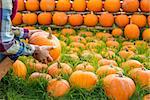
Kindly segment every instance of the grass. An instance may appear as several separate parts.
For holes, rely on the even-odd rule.
[[[70,91],[64,96],[62,97],[56,98],[49,96],[46,90],[47,84],[48,83],[46,80],[42,79],[40,79],[36,81],[32,81],[28,80],[29,75],[35,71],[30,70],[28,66],[28,73],[26,81],[13,75],[12,70],[10,70],[6,76],[0,81],[0,99],[13,100],[107,100],[109,99],[106,95],[103,89],[102,79],[99,79],[99,81],[95,87],[90,91],[88,91],[84,89],[75,88],[71,87]],[[62,47],[62,49],[61,60],[59,61],[69,64],[74,70],[74,67],[81,63],[85,61],[88,62],[97,69],[97,68],[101,66],[98,65],[98,60],[96,57],[89,55],[91,56],[81,56],[83,51],[81,48],[80,51],[76,53],[79,57],[79,59],[75,59],[69,56],[68,52],[69,53],[71,49],[67,47]],[[149,51],[150,53],[150,48],[144,48],[146,47],[142,45],[137,48],[137,54],[136,56],[131,59],[133,59],[137,60],[146,65],[143,65],[148,69],[150,69],[150,56]],[[118,46],[120,47],[116,49],[112,48],[107,48],[105,44],[106,39],[101,39],[104,41],[101,44],[103,45],[96,48],[96,52],[100,54],[104,57],[108,50],[111,50],[115,52],[115,53],[116,54],[111,57],[107,57],[110,59],[115,59],[119,66],[122,65],[120,64],[126,60],[124,59],[119,57],[118,53],[120,49],[121,51],[122,45]],[[140,85],[136,84],[136,90],[130,99],[131,100],[142,100],[142,97],[145,95],[150,93],[150,91],[146,89],[143,89]],[[22,57],[18,58],[26,64],[27,60],[31,57],[27,57],[22,56]],[[121,36],[115,39],[120,43],[121,43],[124,41]],[[70,40],[69,35],[67,35],[67,39],[66,42],[68,46],[71,42],[71,38]],[[62,78],[68,80],[69,76],[65,75],[62,75]],[[94,35],[96,32],[100,32],[97,30],[89,30],[92,31]],[[144,59],[139,55],[144,55],[145,57],[145,59]],[[127,73],[125,73],[123,74],[127,75]],[[131,42],[136,42],[134,41],[133,41]],[[103,53],[104,51],[104,55]]]

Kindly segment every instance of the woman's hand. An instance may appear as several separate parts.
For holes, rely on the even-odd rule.
[[[49,53],[50,48],[51,49],[54,49],[56,47],[52,46],[38,46],[34,47],[36,48],[34,53],[33,56],[34,58],[40,62],[47,64],[49,62],[53,61],[53,59]]]

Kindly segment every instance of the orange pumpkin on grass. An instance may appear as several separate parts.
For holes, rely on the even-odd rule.
[[[43,11],[53,11],[55,8],[55,0],[41,0],[40,3],[40,9]]]
[[[150,94],[148,94],[144,96],[142,100],[149,100],[150,98]]]
[[[88,71],[94,72],[95,70],[95,68],[87,62],[84,62],[80,64],[75,67],[75,70],[79,70]]]
[[[42,12],[44,13],[40,13],[38,16],[38,23],[42,25],[50,25],[52,22],[52,17],[51,13],[47,12]],[[46,20],[45,21],[45,19],[46,19]]]
[[[144,40],[150,41],[150,28],[146,29],[145,29],[142,34],[143,41]]]
[[[73,29],[69,28],[65,28],[61,30],[61,34],[65,36],[68,34],[69,35],[75,35],[76,33],[77,32]]]
[[[123,35],[123,32],[121,28],[115,28],[112,30],[112,34],[114,37],[118,37]]]
[[[35,72],[33,73],[32,73],[29,77],[30,80],[34,80],[38,79],[43,78],[49,81],[50,80],[53,78],[48,74],[44,73]]]

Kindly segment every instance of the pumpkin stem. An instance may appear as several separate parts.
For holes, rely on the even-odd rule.
[[[47,38],[52,38],[52,31],[50,27],[48,27],[49,33],[49,37]]]
[[[58,60],[57,62],[59,70],[60,69],[62,68],[61,64]]]
[[[119,77],[123,77],[123,74],[120,72],[118,72]]]

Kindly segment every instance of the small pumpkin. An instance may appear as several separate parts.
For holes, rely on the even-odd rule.
[[[123,35],[123,32],[121,28],[115,28],[112,30],[112,34],[114,37],[118,37]]]
[[[143,12],[150,12],[150,6],[149,8],[150,2],[149,0],[141,0],[140,3],[140,7]]]
[[[91,90],[97,83],[98,79],[96,75],[92,72],[84,71],[78,70],[80,71],[76,71],[72,73],[69,79],[70,84],[74,87],[83,88],[89,90]]]
[[[77,42],[84,43],[85,45],[86,41],[85,38],[84,38],[80,36],[70,36],[71,41],[73,42]]]
[[[55,0],[41,0],[40,3],[40,9],[43,11],[53,11],[55,8]]]
[[[51,80],[52,78],[49,74],[43,73],[36,72],[32,73],[29,77],[30,80],[34,80],[38,79],[43,78],[47,80]]]
[[[134,52],[127,49],[125,50],[123,50],[119,51],[119,56],[125,59],[129,59],[135,56],[135,53]]]
[[[20,11],[24,11],[25,9],[25,5],[24,0],[18,0],[18,9],[16,10]]]
[[[127,15],[117,15],[115,19],[115,23],[120,27],[125,27],[128,23],[129,25],[129,19]]]
[[[96,15],[92,14],[88,14],[84,16],[84,25],[89,26],[89,27],[96,26],[97,22],[98,24],[98,19]]]
[[[69,28],[65,28],[61,30],[61,34],[65,36],[68,35],[75,35],[76,33],[77,32],[73,29]]]
[[[112,64],[111,65],[117,66],[119,65],[115,62],[117,61],[105,59],[102,59],[98,61],[98,64],[101,66],[108,65]]]
[[[109,12],[118,12],[119,11],[121,6],[120,1],[121,0],[105,0],[104,5],[105,10]]]
[[[40,7],[40,5],[39,0],[27,0],[25,4],[26,9],[29,11],[38,11]]]
[[[68,93],[69,89],[70,91],[70,86],[68,82],[66,80],[62,79],[53,79],[48,82],[47,91],[48,92],[50,96],[58,97],[63,96]]]
[[[132,79],[129,78],[121,74],[111,74],[107,76],[103,79],[104,90],[107,96],[111,98],[113,100],[113,99],[118,100],[129,100],[129,99],[133,94],[135,91],[135,85]],[[126,92],[127,91],[129,92]]]
[[[150,94],[148,94],[144,96],[142,100],[149,100],[150,98]]]
[[[85,37],[92,37],[93,35],[93,33],[88,31],[81,31],[77,34],[80,36]]]
[[[17,12],[13,20],[12,19],[12,24],[15,26],[22,24],[22,14],[19,12]]]
[[[129,24],[125,27],[124,32],[124,34],[127,39],[138,39],[140,34],[140,31],[137,25],[133,24]]]
[[[106,44],[107,47],[113,47],[118,48],[119,47],[119,43],[116,41],[110,41],[112,40],[106,42]]]
[[[69,46],[73,48],[80,48],[84,49],[85,47],[86,46],[82,43],[76,42],[72,42],[72,44],[71,42]]]
[[[82,63],[76,66],[75,69],[75,70],[79,70],[88,71],[94,72],[95,68],[87,62],[83,62],[85,63]]]
[[[140,14],[141,15],[137,14],[135,14],[131,16],[130,22],[133,24],[135,24],[139,27],[144,27],[146,24],[146,17],[145,16]]]
[[[71,7],[71,4],[69,0],[58,0],[56,6],[56,10],[61,11],[69,11]]]
[[[103,65],[105,66],[101,66],[97,69],[96,74],[100,77],[104,77],[111,74],[115,74],[119,72],[123,72],[124,71],[120,68],[116,66],[112,65]]]
[[[42,12],[44,13],[40,13],[38,16],[38,23],[42,25],[50,25],[52,22],[52,17],[51,13],[47,12]],[[45,19],[46,19],[46,20],[45,21]]]
[[[53,16],[52,20],[53,18],[53,23],[56,25],[60,25],[61,26],[66,24],[68,19],[68,16],[63,12],[56,12]]]
[[[16,60],[13,64],[13,71],[14,75],[15,75],[24,79],[26,78],[27,70],[27,69],[25,65],[22,61],[18,60]]]
[[[142,34],[142,36],[143,40],[150,41],[150,28],[146,29],[145,29]]]
[[[140,84],[142,86],[150,86],[150,79],[149,81],[150,77],[150,70],[148,70],[143,67],[144,68],[135,68],[129,71],[128,75],[138,84]]]
[[[102,9],[102,5],[103,7],[102,2],[102,0],[89,0],[87,4],[87,7],[89,11],[101,11]]]
[[[26,13],[25,15],[24,13],[22,19],[24,24],[31,25],[33,25],[37,23],[37,15],[34,13]],[[32,20],[31,21],[31,19],[32,19]]]
[[[62,74],[63,76],[63,74],[70,75],[72,73],[72,69],[68,64],[64,63],[57,62],[49,66],[48,70],[48,74],[52,76],[52,77],[56,77]]]
[[[104,26],[105,27],[111,27],[114,23],[114,16],[110,13],[104,13],[99,17],[99,21],[100,25]]]
[[[80,14],[72,14],[74,15],[70,15],[68,20],[70,24],[70,25],[75,26],[77,26],[82,25],[83,21],[83,16]]]
[[[100,39],[104,38],[108,39],[106,38],[111,38],[112,36],[112,34],[103,32],[98,32],[97,34],[96,32],[96,37]]]
[[[72,6],[73,10],[76,11],[85,11],[86,9],[86,1],[84,0],[74,0]]]
[[[122,7],[125,12],[136,12],[138,10],[139,6],[139,1],[137,0],[123,0],[123,2]]]

